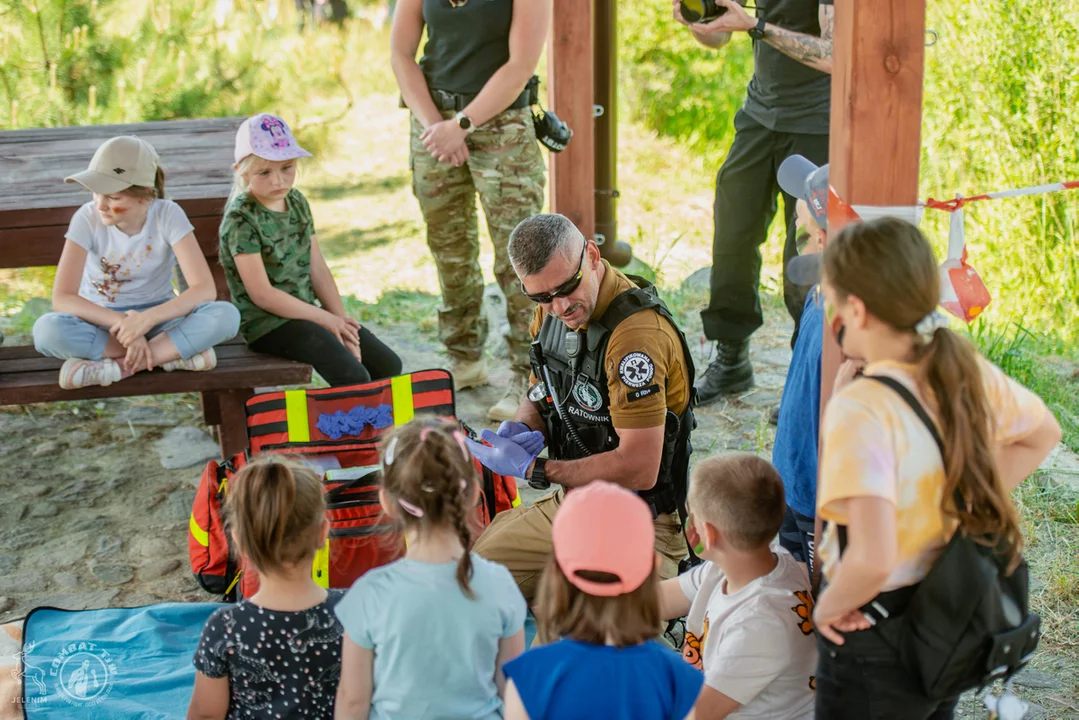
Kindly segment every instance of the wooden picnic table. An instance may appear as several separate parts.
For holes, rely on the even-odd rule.
[[[218,228],[232,182],[232,157],[236,130],[244,117],[165,121],[131,124],[49,128],[0,132],[0,267],[55,266],[64,243],[58,243],[76,210],[91,198],[89,193],[78,183],[63,183],[64,178],[86,169],[96,148],[106,140],[117,135],[138,135],[156,148],[166,175],[166,195],[184,209],[192,223],[197,238],[214,272],[221,299],[226,299],[222,270],[218,262]]]
[[[115,125],[50,128],[0,132],[0,268],[21,268],[57,265],[63,247],[66,229],[73,214],[91,198],[83,186],[62,179],[85,169],[98,146],[111,137],[128,134],[139,136],[154,145],[166,175],[166,196],[180,204],[192,222],[197,239],[213,273],[219,299],[230,300],[218,254],[218,229],[232,182],[232,162],[235,133],[244,118],[234,117]],[[310,366],[252,352],[238,338],[218,347],[218,369],[201,373],[143,373],[109,386],[66,391],[56,385],[60,361],[40,356],[31,348],[0,348],[0,405],[79,399],[192,392],[201,392],[204,418],[208,425],[217,426],[225,458],[247,446],[245,403],[257,387],[308,383],[312,374]]]

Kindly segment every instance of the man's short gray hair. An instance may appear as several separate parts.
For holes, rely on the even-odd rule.
[[[585,241],[583,235],[569,219],[559,214],[540,214],[528,218],[519,223],[509,237],[508,252],[512,266],[519,276],[525,277],[541,273],[559,252],[568,256],[578,254]]]

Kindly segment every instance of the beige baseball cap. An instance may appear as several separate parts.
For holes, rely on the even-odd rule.
[[[146,141],[134,136],[119,136],[108,140],[97,149],[87,170],[65,178],[65,182],[76,182],[92,192],[104,195],[117,193],[133,186],[154,187],[159,158],[154,148]]]

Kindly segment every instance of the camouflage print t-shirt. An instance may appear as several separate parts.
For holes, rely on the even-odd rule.
[[[233,302],[241,314],[240,331],[248,345],[289,320],[267,312],[254,303],[243,284],[233,259],[236,255],[257,253],[261,255],[270,284],[275,288],[307,303],[317,304],[310,271],[311,241],[314,227],[310,208],[304,196],[294,188],[286,196],[287,209],[284,213],[269,210],[248,193],[241,193],[227,206],[220,228],[220,256]]]

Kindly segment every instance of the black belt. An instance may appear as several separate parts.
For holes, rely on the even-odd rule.
[[[430,93],[435,105],[439,110],[460,112],[477,97],[477,94],[469,94],[455,93],[431,88]],[[507,109],[522,109],[530,106],[528,90],[526,88]]]

